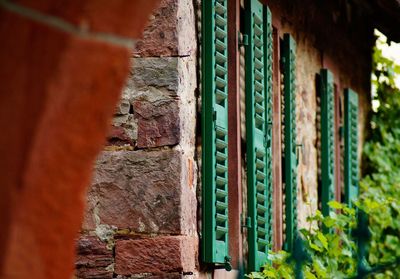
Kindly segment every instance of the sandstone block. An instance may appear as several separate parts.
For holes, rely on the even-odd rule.
[[[179,272],[193,272],[195,268],[195,264],[197,255],[197,238],[177,236],[168,236],[162,237],[133,240],[117,240],[116,245],[116,260],[115,273],[123,275],[130,275],[140,273],[152,273]]]
[[[137,141],[137,146],[140,148],[154,147],[178,144],[180,140],[180,128],[179,105],[177,101],[173,100],[161,100],[153,103],[144,101],[135,101],[133,104],[136,118],[138,122]]]
[[[76,266],[76,277],[81,278],[89,278],[93,279],[108,278],[113,278],[113,272],[112,265],[114,261],[113,256],[113,251],[106,248],[106,244],[100,241],[97,237],[93,236],[83,236],[78,240],[77,247],[77,255],[75,264]]]
[[[176,57],[167,57],[163,58],[155,57],[150,57],[146,58],[136,58],[132,59],[133,65],[132,71],[131,80],[127,85],[128,89],[133,86],[136,87],[132,89],[141,89],[149,87],[163,88],[170,92],[167,93],[175,96],[178,89],[180,75],[178,67],[179,66],[180,58]],[[134,97],[142,94],[142,90],[133,90],[132,92]]]
[[[179,144],[181,131],[180,118],[180,100],[178,94],[180,83],[180,59],[175,57],[173,58],[135,58],[131,76],[123,93],[124,97],[130,99],[133,111],[133,119],[129,119],[125,124],[115,124],[113,125],[124,127],[124,134],[131,134],[130,138],[135,143],[137,139],[137,146],[141,148],[154,147]],[[114,122],[124,122],[123,117],[127,117],[128,115],[121,117],[115,117]],[[135,130],[129,130],[129,127],[136,128]]]
[[[196,82],[195,57],[171,57],[167,58],[153,57],[147,57],[145,58],[134,58],[133,61],[132,73],[123,91],[123,100],[130,100],[130,109],[129,114],[123,115],[119,115],[114,118],[114,126],[123,127],[124,133],[140,148],[156,147],[179,144],[188,145],[194,145],[195,109],[195,94]],[[118,141],[126,142],[121,137],[115,136]],[[133,119],[127,118],[132,116],[133,112]]]
[[[187,55],[196,48],[196,41],[194,21],[194,15],[193,2],[190,0],[162,0],[159,8],[152,15],[149,23],[146,27],[143,33],[143,39],[138,41],[133,55],[142,57],[149,56],[180,56]]]
[[[92,230],[101,223],[121,229],[128,229],[134,232],[147,233],[165,233],[180,234],[190,222],[183,224],[182,217],[192,213],[184,212],[190,202],[195,209],[195,192],[192,197],[182,197],[182,187],[189,187],[181,184],[182,174],[182,156],[180,151],[174,150],[160,150],[158,151],[133,151],[103,152],[97,161],[92,185],[87,195],[88,207],[83,229]],[[189,221],[196,220],[193,215]]]

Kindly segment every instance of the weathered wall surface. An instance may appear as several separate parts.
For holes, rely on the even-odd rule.
[[[197,168],[194,157],[196,118],[195,90],[197,86],[196,74],[196,51],[197,45],[195,33],[193,3],[189,0],[164,0],[158,10],[153,13],[150,24],[145,28],[143,40],[139,41],[132,55],[133,66],[119,105],[116,110],[113,123],[104,152],[98,157],[91,186],[87,195],[87,208],[81,236],[78,242],[77,278],[158,278],[181,278],[182,274],[196,274],[198,243],[196,215],[197,205],[196,193],[197,177]]]
[[[95,172],[87,198],[88,203],[81,237],[78,243],[77,278],[181,278],[200,277],[198,259],[197,208],[196,189],[198,180],[195,148],[196,130],[196,92],[197,88],[196,71],[197,48],[193,2],[189,0],[163,0],[161,6],[153,15],[150,23],[132,55],[133,66],[119,106],[117,108],[105,151],[100,155],[95,166]],[[350,86],[360,94],[360,133],[362,137],[369,105],[370,50],[372,45],[372,29],[365,25],[351,5],[322,5],[313,0],[300,1],[272,0],[267,2],[272,11],[274,23],[281,34],[289,31],[297,42],[297,142],[303,146],[299,162],[299,226],[306,226],[306,216],[314,212],[318,205],[318,147],[316,75],[324,66],[333,72],[338,91]],[[214,275],[219,273],[224,277],[224,271],[217,271]]]
[[[323,2],[312,0],[301,1],[285,0],[270,0],[264,1],[271,8],[274,24],[279,30],[280,34],[289,33],[293,36],[297,44],[297,94],[296,98],[297,108],[297,142],[304,145],[299,162],[299,190],[298,194],[299,218],[300,226],[306,226],[306,217],[317,209],[318,203],[318,164],[317,159],[318,153],[317,142],[318,138],[316,74],[318,74],[321,68],[327,68],[333,73],[338,92],[343,98],[343,89],[349,87],[356,91],[359,95],[359,134],[361,138],[359,151],[361,152],[370,104],[370,89],[371,49],[374,42],[373,29],[365,19],[364,15],[360,14],[357,6],[351,5],[345,1],[337,1]]]

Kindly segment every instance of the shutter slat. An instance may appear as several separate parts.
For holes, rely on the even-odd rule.
[[[202,71],[201,75],[202,101],[202,216],[202,257],[204,262],[209,263],[222,264],[226,262],[228,254],[228,138],[228,108],[227,99],[228,85],[227,20],[227,0],[211,0],[202,2],[202,41],[201,50],[202,58],[201,65]]]
[[[247,190],[248,216],[250,217],[252,226],[248,230],[248,271],[257,271],[267,260],[268,250],[271,243],[272,214],[271,210],[272,196],[272,177],[271,164],[267,163],[271,160],[271,128],[268,124],[272,119],[272,34],[271,15],[269,9],[257,0],[250,0],[245,2],[245,32],[250,40],[245,52],[246,121],[247,161]]]
[[[330,210],[328,203],[329,201],[334,200],[335,178],[335,168],[334,163],[335,157],[334,134],[335,125],[334,120],[334,86],[332,73],[326,69],[322,69],[320,73],[319,87],[321,112],[321,208],[324,216],[329,216]]]
[[[358,97],[357,93],[350,89],[345,89],[344,96],[345,107],[344,120],[344,141],[345,145],[344,150],[345,156],[344,154],[345,190],[345,203],[351,206],[354,199],[358,198],[358,184],[359,180],[358,157]]]
[[[284,34],[282,45],[282,52],[281,60],[283,68],[284,98],[284,146],[284,162],[285,204],[285,219],[286,217],[285,239],[284,248],[288,251],[292,251],[295,237],[297,233],[297,167],[296,144],[296,80],[295,76],[296,70],[296,45],[294,39],[288,34]]]

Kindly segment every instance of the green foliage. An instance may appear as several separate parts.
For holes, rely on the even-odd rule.
[[[320,211],[317,211],[315,215],[308,218],[309,227],[299,231],[303,240],[305,253],[308,255],[309,259],[303,262],[302,269],[303,274],[306,279],[323,278],[348,278],[355,275],[357,267],[356,251],[357,251],[356,243],[349,237],[349,231],[355,229],[356,225],[356,211],[342,204],[333,201],[329,203],[331,208],[340,210],[343,213],[339,214],[331,212],[330,216],[324,217]],[[272,252],[269,257],[270,262],[265,265],[262,272],[254,272],[247,276],[250,278],[294,278],[295,269],[295,263],[290,254],[284,251],[280,251],[276,253]]]
[[[371,130],[363,147],[363,178],[360,182],[360,196],[355,205],[369,216],[369,228],[371,235],[367,249],[367,262],[372,267],[378,267],[392,262],[399,261],[400,257],[400,90],[396,86],[396,80],[400,75],[400,66],[390,59],[384,56],[382,51],[386,44],[382,36],[378,38],[373,57],[373,64],[372,83],[373,93],[372,97],[373,111],[371,117]],[[333,201],[329,205],[341,213],[332,212],[330,216],[324,217],[318,210],[314,216],[308,218],[309,227],[299,231],[305,243],[304,248],[310,259],[302,263],[302,270],[304,278],[308,279],[323,278],[351,278],[357,275],[357,246],[355,241],[348,235],[357,228],[355,210]],[[246,276],[250,278],[294,278],[296,268],[293,256],[283,250],[276,253],[271,252],[269,259],[262,272],[254,272]],[[383,269],[372,276],[376,278],[400,278],[400,267],[396,265],[388,269]]]
[[[371,132],[364,146],[364,154],[363,166],[364,177],[360,183],[361,190],[360,203],[369,215],[370,228],[372,235],[369,250],[368,260],[371,265],[393,261],[396,257],[400,257],[400,137],[400,91],[395,82],[400,75],[400,67],[391,60],[383,56],[382,50],[386,43],[384,39],[379,37],[374,53],[373,73],[372,80],[374,89],[373,100],[377,105],[374,109],[371,119]],[[383,275],[377,275],[376,278],[400,278],[400,271],[398,267],[397,270],[388,271]]]

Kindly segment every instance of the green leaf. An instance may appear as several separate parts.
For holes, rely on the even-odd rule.
[[[318,276],[318,277],[323,278],[327,278],[327,273],[326,269],[320,259],[314,259],[313,264],[314,269],[316,272]]]
[[[262,276],[262,274],[257,272],[253,272],[249,275],[247,275],[248,278],[255,279],[263,279],[266,277]],[[277,278],[275,277],[274,277],[272,278]]]
[[[328,228],[329,228],[333,227],[336,223],[334,219],[329,216],[327,216],[323,221],[324,225]]]
[[[320,252],[324,251],[323,250],[322,248],[315,244],[311,242],[309,242],[309,246],[314,250]]]
[[[355,210],[354,208],[344,207],[343,210],[343,212],[351,216],[355,216],[356,211]]]
[[[328,242],[325,236],[320,232],[318,232],[317,235],[317,237],[321,242],[323,246],[327,251],[328,248]]]
[[[336,209],[341,209],[345,206],[344,205],[338,202],[333,200],[334,201],[329,201],[328,204],[331,208]]]
[[[292,275],[293,273],[289,267],[285,266],[281,266],[279,270],[279,272],[282,278],[287,279],[292,279],[293,277]]]
[[[317,279],[317,277],[309,271],[307,269],[304,273],[305,277],[305,279]]]
[[[277,275],[277,273],[273,271],[269,270],[265,271],[264,269],[263,274],[265,277],[261,277],[264,278],[278,278]]]

